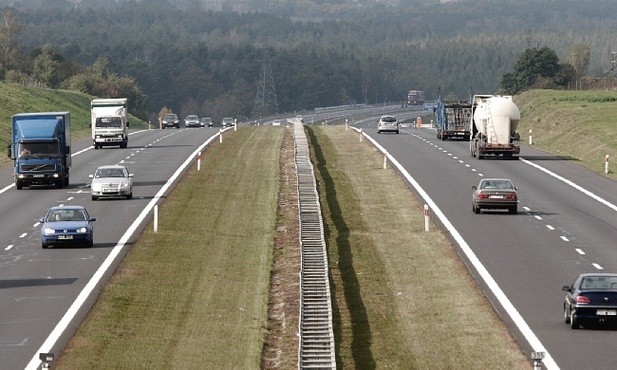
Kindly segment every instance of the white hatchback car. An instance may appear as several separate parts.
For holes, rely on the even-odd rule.
[[[133,174],[129,172],[125,166],[119,165],[106,165],[98,168],[94,174],[88,175],[92,179],[91,188],[92,201],[96,200],[101,197],[123,197],[127,199],[131,199],[133,194]]]
[[[378,134],[382,132],[393,132],[397,134],[399,134],[399,123],[398,119],[394,116],[389,115],[385,115],[380,118],[380,119],[378,123],[377,130]]]

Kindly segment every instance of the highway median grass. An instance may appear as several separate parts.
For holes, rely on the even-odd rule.
[[[245,128],[226,136],[222,145],[217,142],[205,151],[200,172],[192,168],[160,207],[158,233],[153,233],[151,225],[129,252],[101,294],[96,304],[58,361],[57,368],[76,369],[96,368],[129,369],[138,368],[189,369],[258,368],[266,329],[268,293],[275,225],[279,173],[278,160],[283,131]]]
[[[308,126],[307,130],[320,193],[328,250],[333,301],[337,363],[344,368],[443,369],[526,369],[531,366],[471,276],[455,250],[443,233],[434,225],[425,233],[422,206],[399,176],[391,169],[383,169],[383,156],[368,144],[359,142],[356,133],[341,126]]]

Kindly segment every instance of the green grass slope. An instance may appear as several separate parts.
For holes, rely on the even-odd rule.
[[[521,139],[527,146],[529,142],[529,130],[532,129],[533,146],[570,159],[581,165],[598,173],[604,174],[604,163],[605,155],[609,154],[609,158],[616,158],[617,152],[617,92],[607,91],[571,91],[549,90],[531,90],[515,97],[514,100],[518,106],[521,113],[521,122],[518,130],[521,135]],[[609,166],[609,177],[617,179],[617,170],[611,171]]]
[[[71,132],[74,139],[90,136],[90,101],[94,98],[81,92],[33,87],[28,87],[17,84],[0,82],[0,145],[3,150],[11,142],[11,116],[19,113],[65,111],[71,112]],[[146,123],[133,116],[128,116],[132,128],[147,127]],[[0,165],[7,165],[10,161],[5,155],[0,155]]]

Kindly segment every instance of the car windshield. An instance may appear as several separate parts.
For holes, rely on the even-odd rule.
[[[581,289],[617,289],[617,277],[609,276],[591,276],[587,277],[584,277],[581,282]]]
[[[47,221],[50,222],[75,221],[86,221],[86,216],[83,210],[77,209],[71,209],[69,210],[60,210],[52,211],[48,214]]]
[[[98,178],[120,177],[126,177],[125,174],[124,170],[120,168],[103,168],[105,169],[101,169],[97,170],[95,177]]]
[[[384,122],[392,123],[390,122],[396,122],[396,118],[394,117],[383,117],[382,120]]]
[[[198,117],[196,116],[187,116],[187,120],[194,120],[194,121],[198,120]]]
[[[490,189],[509,190],[513,190],[514,188],[513,184],[509,181],[497,180],[487,180],[482,182],[480,185],[480,189]]]
[[[173,120],[177,119],[177,116],[175,115],[167,115],[163,118],[166,120]]]

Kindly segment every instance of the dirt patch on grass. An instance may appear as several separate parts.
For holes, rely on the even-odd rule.
[[[276,234],[274,242],[273,264],[270,280],[270,294],[268,306],[268,330],[262,354],[261,368],[266,369],[297,368],[299,304],[300,300],[299,285],[300,257],[297,188],[293,134],[291,129],[287,128],[284,137],[280,152],[280,174],[279,195],[277,207],[277,213]]]

